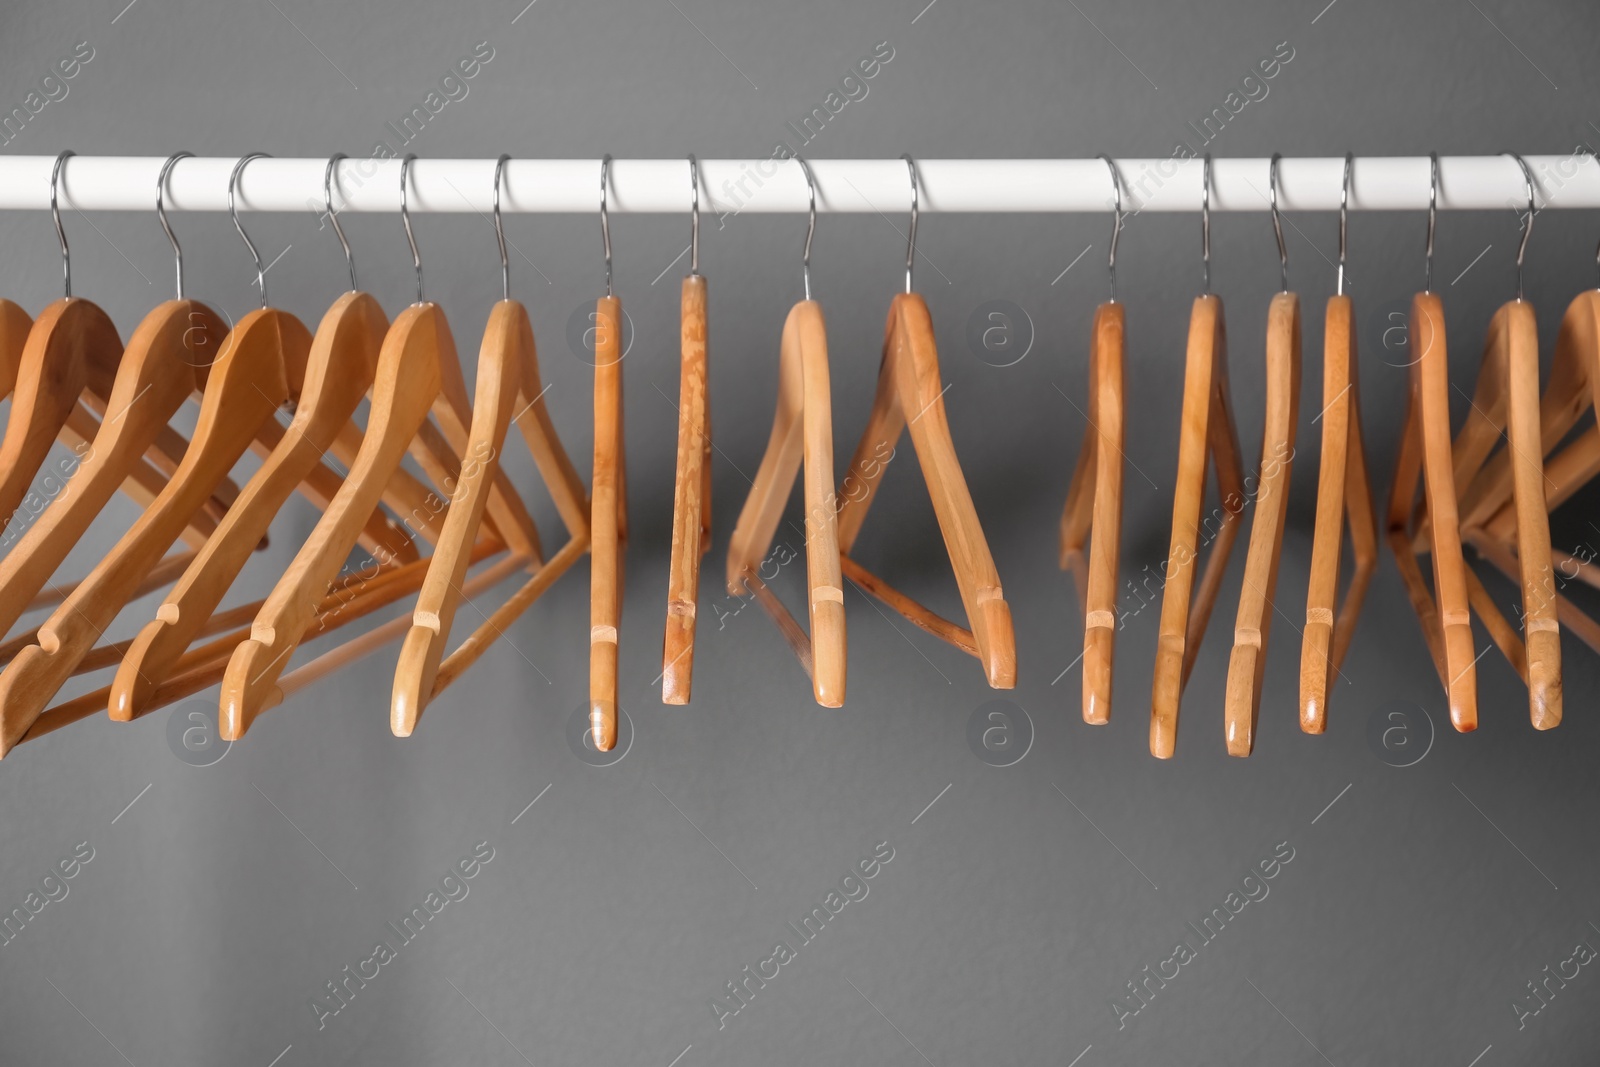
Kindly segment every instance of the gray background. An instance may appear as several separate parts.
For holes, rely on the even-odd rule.
[[[1595,656],[1566,639],[1566,723],[1542,736],[1528,726],[1524,689],[1492,649],[1480,662],[1481,729],[1456,736],[1390,559],[1384,557],[1321,738],[1295,728],[1298,634],[1281,618],[1273,633],[1257,754],[1244,761],[1223,754],[1220,702],[1242,545],[1187,695],[1176,760],[1146,754],[1147,699],[1158,606],[1136,613],[1119,637],[1113,722],[1094,730],[1079,720],[1075,597],[1055,562],[1056,520],[1080,438],[1090,310],[1104,295],[1105,217],[926,217],[919,279],[941,337],[951,425],[1017,620],[1020,683],[1009,695],[987,691],[975,664],[851,592],[849,704],[822,711],[771,624],[720,592],[723,548],[769,427],[781,317],[799,294],[799,217],[750,215],[706,228],[702,264],[711,284],[716,546],[706,562],[694,705],[664,709],[656,689],[670,526],[681,217],[615,219],[617,286],[638,333],[626,367],[632,515],[621,678],[636,736],[623,762],[599,769],[575,757],[563,734],[586,689],[587,567],[564,578],[402,742],[385,728],[391,650],[266,715],[220,762],[197,768],[169,740],[213,695],[126,727],[97,717],[19,749],[0,771],[0,907],[10,910],[80,841],[96,856],[0,955],[0,1060],[7,1064],[596,1063],[613,1064],[990,1063],[1557,1064],[1591,1062],[1600,1036],[1600,976],[1589,966],[1520,1031],[1512,1002],[1581,940],[1600,946],[1596,805]],[[815,157],[1161,155],[1283,40],[1295,57],[1210,146],[1217,155],[1565,152],[1599,137],[1594,6],[1583,2],[995,3],[756,4],[711,0],[317,4],[304,0],[80,0],[0,9],[0,101],[8,110],[80,40],[95,57],[5,152],[360,154],[479,40],[496,50],[480,76],[407,147],[425,156],[760,156],[882,40],[895,58],[804,151]],[[1131,384],[1123,576],[1158,567],[1166,549],[1187,307],[1199,284],[1197,219],[1154,215],[1131,220],[1120,253]],[[814,252],[816,290],[828,312],[840,463],[867,413],[886,303],[899,280],[901,220],[823,218]],[[593,217],[510,218],[515,290],[532,308],[559,431],[587,470],[590,373],[562,340],[565,320],[600,291],[600,239]],[[1402,401],[1404,350],[1386,328],[1422,279],[1422,218],[1352,217],[1349,238],[1373,468],[1385,493]],[[1298,464],[1279,588],[1283,619],[1302,613],[1318,450],[1321,305],[1333,286],[1334,219],[1290,218],[1291,277],[1305,304],[1306,367]],[[1449,316],[1458,420],[1489,314],[1511,294],[1516,217],[1510,211],[1441,218],[1437,274]],[[1214,220],[1215,287],[1230,304],[1235,397],[1247,454],[1260,441],[1262,323],[1278,270],[1266,214]],[[107,307],[125,335],[169,287],[170,258],[153,217],[69,214],[78,291]],[[903,453],[858,548],[864,563],[945,613],[960,613],[926,494]],[[452,315],[468,368],[499,281],[490,228],[466,215],[418,219],[430,294]],[[496,856],[425,932],[320,1031],[309,1001],[482,840]],[[345,284],[337,243],[307,214],[248,220],[269,258],[274,301],[313,323]],[[719,1031],[710,1002],[882,840],[895,858],[798,958]],[[1111,1003],[1283,841],[1295,857],[1219,939],[1121,1030]],[[1567,300],[1594,281],[1592,213],[1542,214],[1529,253],[1528,284],[1548,344]],[[254,306],[250,262],[222,215],[176,216],[197,295],[235,317]],[[55,241],[45,214],[0,216],[0,291],[35,313],[59,293]],[[364,283],[394,313],[410,298],[409,260],[394,216],[348,219]],[[1027,711],[1035,737],[1020,763],[996,769],[968,749],[973,710],[1000,696]],[[1023,308],[1036,331],[1028,357],[1002,369],[962,340],[975,308],[997,298]],[[316,516],[297,502],[237,586],[239,599],[264,594]],[[64,569],[80,575],[134,514],[119,500]],[[1561,513],[1556,539],[1573,547],[1597,537],[1590,497]],[[559,526],[525,459],[512,467],[554,544]],[[1370,723],[1409,708],[1388,749],[1368,742]],[[774,586],[798,606],[804,574],[792,565]],[[155,603],[125,611],[113,636],[131,634]]]

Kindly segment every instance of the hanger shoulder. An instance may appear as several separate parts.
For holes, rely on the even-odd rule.
[[[28,337],[32,328],[33,320],[22,307],[8,300],[0,299],[0,397],[9,396],[15,387]]]
[[[1466,571],[1462,549],[1449,430],[1449,392],[1447,350],[1442,304],[1435,293],[1420,293],[1413,299],[1410,332],[1412,343],[1418,347],[1418,408],[1422,455],[1422,471],[1429,522],[1433,573],[1447,674],[1447,695],[1452,723],[1462,733],[1477,728],[1475,655],[1471,630]]]
[[[440,402],[434,406],[434,419],[457,456],[463,459],[467,457],[472,411],[469,394],[451,331],[442,310],[433,305],[439,339],[441,378]],[[508,476],[497,468],[493,474],[487,511],[490,527],[512,552],[536,561],[542,558],[537,530],[533,520]],[[455,491],[447,486],[440,486],[450,493]]]
[[[949,432],[931,317],[920,294],[897,294],[897,324],[892,345],[901,350],[896,362],[896,383],[901,411],[908,414],[908,426],[962,599],[989,683],[994,688],[1011,688],[1015,683],[1015,649],[1011,615]]]
[[[32,325],[18,359],[11,410],[0,445],[0,518],[10,521],[57,438],[89,384],[91,363],[104,359],[107,349],[113,361],[121,355],[122,345],[112,321],[97,306],[87,301],[67,299],[48,305]]]
[[[847,637],[837,520],[838,503],[834,492],[830,373],[825,320],[819,303],[807,300],[796,306],[797,320],[796,340],[800,353],[803,392],[802,421],[807,578],[813,689],[816,702],[823,707],[841,707],[845,701],[847,680]]]
[[[803,458],[803,414],[805,395],[800,339],[800,304],[793,306],[785,321],[780,347],[777,399],[768,443],[728,544],[726,582],[728,593],[740,596],[746,591],[746,576],[757,571],[769,550],[789,498]]]
[[[906,413],[902,410],[897,388],[896,368],[897,359],[891,343],[896,334],[898,303],[892,301],[885,329],[883,350],[873,402],[863,432],[840,487],[839,498],[838,534],[841,550],[846,556],[850,554],[889,462],[893,459],[898,441],[906,426]]]
[[[590,531],[591,543],[590,712],[591,733],[597,750],[609,751],[616,743],[618,646],[623,587],[623,551],[626,539],[625,471],[622,388],[622,311],[619,299],[609,295],[598,301],[595,321],[609,325],[596,331],[594,393],[594,447]]]
[[[587,546],[589,523],[589,503],[588,490],[555,429],[545,399],[548,388],[542,382],[535,341],[530,327],[526,345],[519,348],[522,364],[519,374],[520,390],[517,408],[513,418],[544,482],[570,539],[582,541]]]
[[[377,366],[367,433],[343,486],[265,602],[252,627],[250,638],[232,652],[223,680],[219,721],[223,739],[238,739],[256,715],[282,699],[276,683],[343,564],[365,520],[375,508],[389,479],[440,393],[439,335],[425,305],[409,307],[396,318],[386,335]]]
[[[519,391],[520,356],[516,350],[531,337],[531,328],[520,304],[502,300],[492,310],[479,354],[473,416],[465,446],[462,473],[452,495],[441,538],[431,559],[402,646],[393,681],[390,724],[395,736],[410,736],[433,693],[433,687],[459,603],[471,556]]]
[[[1522,625],[1526,650],[1531,722],[1536,729],[1549,729],[1559,724],[1562,714],[1562,681],[1558,615],[1544,480],[1543,447],[1540,425],[1539,354],[1535,314],[1531,303],[1519,300],[1506,305],[1507,358],[1508,446],[1514,477],[1517,542],[1523,605]]]
[[[1247,551],[1225,693],[1225,736],[1229,754],[1246,757],[1253,749],[1265,659],[1271,627],[1293,461],[1300,388],[1300,319],[1297,296],[1282,292],[1272,298],[1267,328],[1266,408],[1255,512]]]
[[[692,691],[693,658],[701,558],[709,546],[709,403],[707,393],[707,290],[705,277],[691,274],[682,281],[680,312],[680,397],[674,487],[673,520],[668,579],[668,604],[663,643],[662,700],[668,704],[688,704]]]
[[[1090,423],[1085,436],[1085,447],[1092,457],[1092,473],[1086,472],[1090,497],[1090,551],[1080,599],[1084,614],[1084,650],[1081,712],[1085,721],[1097,725],[1110,721],[1114,644],[1116,631],[1125,438],[1124,356],[1125,314],[1123,305],[1108,301],[1096,310],[1090,358],[1091,376]]]

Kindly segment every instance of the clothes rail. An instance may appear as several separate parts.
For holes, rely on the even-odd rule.
[[[1095,212],[1112,210],[1113,198],[1106,164],[1098,158],[983,160],[918,159],[923,212]],[[807,212],[810,201],[805,176],[792,160],[767,158],[756,160],[699,160],[704,210],[718,214]],[[505,212],[588,213],[597,209],[600,185],[598,160],[513,159],[505,168],[502,207]],[[62,169],[62,204],[81,210],[151,210],[163,157],[72,156]],[[910,207],[905,165],[900,159],[844,160],[810,159],[820,212],[899,213]],[[1525,209],[1524,173],[1511,156],[1441,156],[1438,209]],[[488,212],[491,208],[495,159],[421,159],[411,166],[411,212]],[[322,211],[325,158],[258,158],[239,182],[239,208],[257,211]],[[691,207],[686,159],[614,160],[610,209],[614,213],[683,213]],[[1356,158],[1349,205],[1350,210],[1425,210],[1430,204],[1429,156]],[[1129,211],[1199,211],[1202,167],[1198,158],[1119,158]],[[1537,182],[1540,208],[1600,208],[1600,164],[1586,153],[1525,156]],[[341,211],[390,212],[400,209],[399,159],[353,158],[339,163],[336,205]],[[1333,211],[1339,208],[1344,159],[1282,158],[1278,178],[1283,210]],[[238,158],[189,157],[173,165],[167,188],[168,210],[224,211],[228,208],[228,178]],[[1218,211],[1267,211],[1269,161],[1265,158],[1214,158],[1211,209]],[[53,156],[0,156],[0,209],[49,209]]]

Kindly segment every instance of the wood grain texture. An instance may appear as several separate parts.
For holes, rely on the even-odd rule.
[[[1221,299],[1210,294],[1197,297],[1192,306],[1187,346],[1177,475],[1153,680],[1149,742],[1152,755],[1166,760],[1174,755],[1181,699],[1237,536],[1245,500],[1243,472],[1228,383],[1225,321]],[[1202,527],[1201,519],[1208,461],[1216,468],[1219,504]],[[1195,580],[1203,531],[1211,546],[1196,596]]]
[[[1300,725],[1306,733],[1324,733],[1333,677],[1342,664],[1377,561],[1377,529],[1360,413],[1359,371],[1352,300],[1340,295],[1329,298],[1325,316],[1321,449],[1311,561],[1300,663]],[[1349,584],[1342,601],[1337,602],[1343,533],[1348,522],[1353,565]]]
[[[591,546],[590,675],[590,729],[597,751],[610,751],[617,739],[618,651],[626,530],[622,384],[623,320],[620,300],[612,295],[598,300],[595,319],[594,440],[590,528]]]
[[[1122,305],[1110,301],[1099,306],[1095,313],[1089,355],[1089,400],[1088,423],[1061,519],[1061,566],[1072,574],[1085,624],[1082,663],[1082,715],[1085,722],[1099,725],[1110,721],[1114,643],[1118,623],[1117,606],[1125,428],[1124,351],[1125,312]],[[1090,545],[1087,560],[1082,552],[1086,542]]]
[[[1262,683],[1273,616],[1277,611],[1275,597],[1295,449],[1301,379],[1301,327],[1298,296],[1280,292],[1271,299],[1266,332],[1266,408],[1254,514],[1247,550],[1225,690],[1224,711],[1225,743],[1230,756],[1248,756],[1252,751],[1258,722]]]
[[[878,388],[868,423],[854,455],[841,490],[838,534],[842,553],[849,554],[902,429],[909,429],[988,685],[1006,690],[1015,686],[1016,652],[1011,614],[950,435],[931,317],[920,294],[900,293],[891,304]]]
[[[666,618],[663,637],[662,701],[671,705],[687,704],[691,700],[701,558],[709,547],[709,456],[710,440],[707,355],[707,289],[705,277],[691,274],[682,281],[680,308],[680,391],[678,403],[678,428]]]

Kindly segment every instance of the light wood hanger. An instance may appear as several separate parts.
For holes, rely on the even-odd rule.
[[[1114,641],[1118,623],[1117,604],[1124,451],[1124,308],[1115,299],[1116,247],[1123,223],[1122,180],[1113,161],[1102,155],[1110,170],[1115,196],[1115,213],[1108,260],[1111,296],[1095,310],[1089,353],[1089,420],[1060,521],[1060,567],[1072,574],[1084,623],[1084,647],[1082,657],[1082,713],[1085,723],[1106,724],[1110,719]],[[1083,549],[1087,540],[1091,548],[1086,560]]]
[[[1407,329],[1412,353],[1409,397],[1389,503],[1386,533],[1447,698],[1452,725],[1462,733],[1477,726],[1476,661],[1469,600],[1470,576],[1463,557],[1450,439],[1447,343],[1442,303],[1431,287],[1438,181],[1437,153],[1433,154],[1425,289],[1414,297]],[[1413,545],[1423,510],[1414,504],[1419,478],[1423,484],[1435,594],[1427,589]]]
[[[809,256],[815,229],[815,184],[808,163],[796,157],[809,186],[811,206],[802,264],[805,299],[794,305],[786,319],[780,346],[778,398],[769,442],[729,543],[726,586],[731,595],[752,592],[786,638],[812,683],[814,699],[823,707],[842,707],[847,688],[847,641],[838,530],[840,506],[834,494],[831,395],[825,321],[820,304],[811,299]],[[804,489],[809,635],[760,577],[802,462],[804,466]]]
[[[509,298],[509,265],[499,206],[501,175],[509,156],[502,156],[495,167],[494,221],[502,268],[502,299],[491,312],[479,355],[475,401],[462,473],[445,520],[443,535],[431,560],[400,651],[391,700],[391,730],[397,736],[410,736],[423,710],[588,548],[588,502],[582,482],[556,433],[545,405],[532,328],[524,306]],[[547,561],[536,548],[532,557],[516,557],[532,574],[525,584],[450,655],[445,654],[455,615],[470,585],[466,579],[484,510],[511,422],[516,421],[569,534],[568,544]]]
[[[1300,724],[1305,733],[1324,733],[1332,678],[1344,660],[1377,560],[1377,522],[1367,464],[1360,408],[1358,363],[1352,300],[1344,293],[1347,209],[1353,158],[1347,153],[1341,199],[1337,292],[1328,302],[1325,314],[1323,396],[1320,469],[1300,673]],[[1342,536],[1348,521],[1354,567],[1342,602],[1337,604]]]
[[[439,488],[453,494],[466,450],[470,411],[459,361],[445,316],[440,306],[422,300],[422,271],[407,208],[409,168],[414,156],[406,156],[401,166],[402,216],[417,275],[419,300],[394,319],[380,352],[367,430],[344,483],[257,615],[249,638],[234,649],[222,680],[218,730],[226,741],[239,738],[259,713],[280,703],[286,695],[277,682],[318,613],[318,606],[339,571],[366,517],[372,514],[401,459],[409,451]],[[493,479],[484,530],[524,561],[537,556],[536,530],[506,480]],[[504,526],[494,521],[497,495],[502,509],[513,509]],[[448,502],[438,498],[436,512],[447,512]],[[430,414],[439,421],[437,427],[427,421]]]
[[[918,198],[915,163],[905,155],[913,189],[905,293],[896,294],[891,303],[876,394],[868,422],[850,464],[839,497],[838,533],[843,574],[926,631],[978,658],[991,688],[1013,689],[1016,678],[1016,654],[1012,616],[959,463],[947,421],[931,317],[923,298],[912,290]],[[926,609],[869,572],[849,556],[900,434],[908,428],[947,550],[970,629],[964,629]]]
[[[1240,446],[1230,398],[1223,304],[1210,290],[1209,239],[1210,154],[1203,158],[1202,236],[1206,291],[1193,302],[1188,334],[1178,464],[1170,543],[1163,576],[1165,580],[1154,670],[1149,744],[1152,755],[1165,759],[1174,755],[1181,696],[1191,673],[1237,536],[1246,499]],[[1197,562],[1208,460],[1215,467],[1219,499],[1218,514],[1208,517],[1203,529],[1213,545],[1194,596],[1195,566]]]
[[[1281,261],[1282,288],[1271,300],[1266,331],[1266,398],[1261,459],[1257,474],[1256,506],[1247,551],[1225,691],[1225,740],[1230,756],[1248,756],[1253,750],[1270,629],[1277,608],[1275,598],[1295,448],[1301,380],[1301,326],[1298,296],[1289,290],[1287,256],[1277,205],[1278,154],[1273,154],[1269,168],[1272,219]]]
[[[131,643],[110,688],[109,713],[114,720],[129,721],[142,712],[194,639],[209,631],[211,617],[278,511],[296,488],[325,510],[343,481],[320,461],[331,448],[346,465],[353,461],[362,436],[350,418],[371,386],[388,321],[376,300],[358,289],[353,256],[333,208],[331,187],[337,162],[346,157],[338,153],[329,160],[324,185],[326,211],[347,258],[352,289],[333,304],[318,326],[307,359],[303,383],[289,382],[295,407],[293,420],[191,566],[186,569],[154,618]],[[402,528],[376,509],[358,541],[385,568],[403,565],[417,558],[417,549]],[[428,513],[417,505],[428,491],[401,469],[383,499],[402,514]],[[419,537],[436,541],[433,521],[418,523]]]
[[[691,270],[682,283],[680,317],[680,397],[667,613],[663,641],[662,699],[665,704],[687,704],[691,695],[701,558],[711,547],[711,448],[707,358],[707,283],[698,268],[699,228],[699,171],[694,155],[688,156],[692,190]]]
[[[597,751],[610,751],[617,741],[619,636],[624,579],[624,558],[627,536],[625,449],[623,427],[622,370],[625,322],[620,301],[613,293],[608,209],[610,154],[604,155],[601,166],[601,215],[606,269],[606,295],[598,300],[594,320],[594,445],[589,527],[591,563],[589,715],[591,736]]]
[[[1474,492],[1474,483],[1503,431],[1507,439],[1498,467],[1510,470],[1514,547],[1509,536],[1502,542],[1520,574],[1510,575],[1522,586],[1522,638],[1485,592],[1472,598],[1481,619],[1529,688],[1530,719],[1537,730],[1557,726],[1562,714],[1559,617],[1549,533],[1539,388],[1539,356],[1536,320],[1532,306],[1523,298],[1522,267],[1535,210],[1533,175],[1520,156],[1512,155],[1524,173],[1529,198],[1517,260],[1517,297],[1500,308],[1491,322],[1472,411],[1454,445],[1454,488],[1462,503],[1463,538],[1477,546],[1486,536],[1473,522],[1484,518],[1483,492]]]

